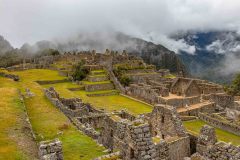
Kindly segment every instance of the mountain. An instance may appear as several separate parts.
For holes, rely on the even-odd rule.
[[[121,33],[93,33],[89,34],[81,34],[73,38],[66,41],[55,41],[58,50],[62,51],[83,50],[89,50],[94,49],[98,51],[104,52],[106,48],[113,50],[117,50],[119,51],[126,50],[130,53],[139,56],[143,58],[145,62],[156,65],[158,69],[163,68],[170,69],[171,72],[179,73],[188,74],[186,69],[178,55],[159,44],[155,44],[141,39],[132,37],[128,35]]]
[[[180,55],[179,56],[189,71],[192,76],[201,78],[213,81],[220,83],[229,83],[233,78],[236,73],[240,72],[240,36],[237,32],[231,31],[212,31],[208,32],[188,32],[186,33],[173,35],[171,38],[178,40],[182,39],[189,45],[194,46],[196,50],[194,54],[190,54],[184,51],[180,51]]]
[[[19,49],[13,50],[12,46],[7,49],[11,49],[13,53],[11,55],[22,57],[32,56],[37,54],[41,54],[45,50],[50,48],[59,50],[61,52],[83,50],[92,50],[94,49],[100,52],[104,52],[106,48],[119,51],[126,50],[130,53],[139,56],[143,58],[147,63],[156,65],[158,69],[165,68],[170,70],[171,72],[187,74],[187,71],[181,60],[178,55],[159,44],[158,45],[138,38],[134,38],[130,36],[120,33],[83,33],[85,34],[80,34],[75,37],[73,37],[66,39],[60,39],[53,41],[40,41],[32,45],[26,43]],[[0,62],[0,66],[6,66],[14,62],[6,63],[6,60],[4,62]],[[7,45],[5,46],[11,46],[5,39],[4,41]],[[4,59],[8,58],[8,55],[5,55]]]
[[[0,55],[1,55],[13,49],[13,48],[9,42],[5,39],[4,38],[4,37],[0,35]]]

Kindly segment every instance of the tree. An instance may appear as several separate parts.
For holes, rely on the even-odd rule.
[[[236,76],[230,85],[226,86],[225,87],[225,91],[229,94],[233,95],[234,96],[239,96],[240,94],[240,74],[237,74]]]
[[[78,64],[73,66],[73,74],[72,76],[74,80],[76,80],[80,81],[84,79],[85,77],[86,79],[86,77],[89,72],[89,70],[84,67],[84,63],[85,65],[84,61],[80,61]]]

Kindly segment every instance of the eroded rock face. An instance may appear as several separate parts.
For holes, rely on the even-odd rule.
[[[63,160],[62,143],[57,139],[56,139],[52,141],[44,141],[40,142],[39,150],[39,154],[40,160]]]

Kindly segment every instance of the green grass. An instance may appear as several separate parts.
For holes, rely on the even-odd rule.
[[[26,124],[25,114],[24,110],[25,110],[23,103],[20,101],[17,89],[15,88],[4,88],[0,87],[0,93],[5,93],[0,96],[0,110],[1,114],[0,119],[1,123],[0,128],[0,159],[7,159],[5,160],[12,159],[33,159],[37,157],[37,147],[32,138],[26,134],[30,134],[23,130]],[[0,82],[4,81],[4,79],[0,79]],[[20,144],[24,143],[24,145]]]
[[[240,136],[238,136],[229,132],[225,131],[221,129],[216,128],[216,133],[218,140],[226,142],[230,142],[235,145],[240,145]],[[206,124],[206,123],[200,120],[194,120],[192,121],[187,121],[183,122],[184,125],[188,131],[196,135],[198,135],[202,126]]]
[[[176,76],[172,74],[167,74],[169,75],[165,75],[164,78],[169,78],[173,79],[177,77]]]
[[[51,104],[48,99],[44,96],[43,91],[43,87],[34,81],[39,80],[54,80],[63,79],[65,78],[58,75],[57,71],[45,70],[27,70],[20,72],[13,72],[13,74],[18,74],[20,77],[20,82],[16,82],[7,80],[0,79],[0,82],[5,81],[4,83],[0,83],[0,86],[4,85],[9,86],[15,86],[23,91],[28,88],[37,96],[25,100],[26,108],[28,112],[31,124],[35,133],[37,137],[37,141],[46,140],[56,138],[58,138],[62,141],[63,145],[64,159],[69,159],[74,160],[76,159],[87,160],[103,155],[103,151],[105,148],[98,146],[97,143],[87,136],[77,130],[71,123],[65,115]],[[63,131],[59,128],[66,123],[69,127]],[[68,83],[61,86],[66,87],[75,86],[74,84]],[[63,88],[67,91],[69,91],[65,88]]]
[[[104,70],[94,70],[89,72],[91,73],[89,74],[94,75],[106,75],[106,71]]]
[[[99,109],[104,109],[107,111],[113,111],[117,110],[118,111],[124,109],[133,114],[136,115],[144,113],[148,113],[152,111],[152,106],[139,102],[123,96],[119,95],[103,96],[105,97],[99,96],[101,97],[90,97],[86,95],[89,94],[95,94],[107,92],[105,91],[88,92],[81,90],[83,91],[70,91],[68,90],[69,86],[78,88],[78,85],[70,83],[71,82],[67,82],[65,83],[60,83],[49,85],[44,85],[45,88],[52,86],[61,94],[59,95],[63,97],[70,98],[77,97],[82,99],[85,103],[90,103]],[[67,88],[63,87],[67,85]]]
[[[109,112],[114,111],[118,111],[124,109],[125,109],[132,114],[136,115],[146,113],[148,113],[152,111],[152,106],[148,105],[132,99],[125,97],[126,96],[116,95],[107,96],[101,97],[103,96],[97,97],[90,97],[86,95],[89,94],[97,94],[104,93],[110,91],[110,90],[102,91],[91,92],[87,92],[83,90],[79,91],[70,91],[66,88],[75,88],[79,87],[79,85],[71,83],[72,82],[66,82],[64,83],[60,83],[48,85],[44,85],[43,87],[47,88],[51,86],[52,86],[61,94],[59,95],[63,97],[70,98],[77,97],[82,99],[85,103],[90,103],[99,109],[104,109]],[[111,91],[115,91],[113,90],[111,90]]]
[[[93,77],[106,77],[108,75],[104,74],[100,74],[96,75],[87,75],[92,78]]]
[[[118,111],[124,109],[131,113],[135,115],[146,113],[148,113],[152,111],[152,106],[148,105],[145,104],[131,99],[120,95],[115,95],[100,97],[90,97],[86,96],[87,92],[83,91],[77,91],[73,92],[75,93],[84,101],[92,104],[97,108],[101,109],[105,109],[107,111]]]

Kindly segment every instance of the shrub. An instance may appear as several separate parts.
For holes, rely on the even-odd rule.
[[[78,64],[73,66],[73,72],[72,76],[75,81],[77,80],[80,81],[84,79],[85,77],[86,79],[86,77],[89,72],[89,70],[84,67],[84,64],[86,64],[82,61],[81,60]]]
[[[124,85],[125,86],[129,86],[129,85],[131,82],[132,80],[128,77],[124,76],[120,78],[120,83]]]
[[[234,96],[239,96],[240,94],[240,74],[237,74],[235,78],[230,85],[225,85],[225,87],[224,87],[226,92],[229,94],[230,94]]]

